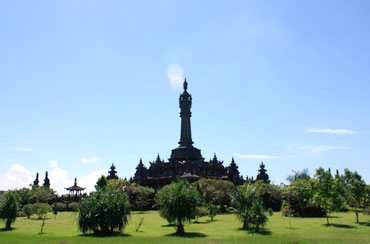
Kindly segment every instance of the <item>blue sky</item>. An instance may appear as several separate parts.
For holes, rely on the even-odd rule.
[[[28,186],[38,171],[42,182],[45,170],[49,171],[52,186],[60,192],[77,177],[82,185],[91,189],[98,176],[105,172],[113,161],[121,178],[132,176],[141,156],[147,166],[159,153],[162,158],[169,158],[171,150],[176,147],[180,134],[178,99],[181,89],[176,88],[185,75],[193,98],[192,132],[195,144],[207,160],[215,153],[227,166],[234,155],[242,176],[256,176],[260,162],[264,161],[271,179],[279,185],[292,170],[308,168],[311,174],[320,166],[342,172],[344,168],[357,171],[370,183],[370,97],[370,15],[370,3],[365,1],[133,1],[0,1],[0,189]]]

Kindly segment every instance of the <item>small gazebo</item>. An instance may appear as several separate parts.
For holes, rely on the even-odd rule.
[[[79,193],[81,196],[82,191],[86,189],[87,188],[83,188],[77,185],[77,178],[75,178],[75,182],[73,186],[66,188],[64,189],[68,190],[70,195],[76,195],[76,197]]]

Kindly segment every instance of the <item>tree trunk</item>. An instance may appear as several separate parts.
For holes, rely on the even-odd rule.
[[[11,220],[9,217],[6,222],[6,229],[11,229]]]
[[[179,224],[177,226],[177,230],[176,234],[184,234],[185,233],[183,224],[181,223],[183,222],[179,222]]]
[[[259,232],[260,230],[258,222],[256,225],[255,232]]]
[[[329,214],[327,212],[326,217],[327,221],[327,225],[330,225],[329,220]]]
[[[242,229],[247,229],[248,227],[248,225],[246,219],[243,220],[243,225]]]
[[[358,225],[359,221],[359,218],[358,209],[355,210],[356,218],[356,222]]]

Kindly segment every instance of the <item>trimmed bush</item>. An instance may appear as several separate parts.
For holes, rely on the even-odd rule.
[[[68,204],[68,211],[75,211],[73,212],[78,211],[78,203],[76,202],[72,202]]]
[[[58,212],[67,211],[67,206],[66,204],[61,202],[57,202],[56,205],[54,202],[51,206],[54,211],[55,209],[55,205],[56,207],[56,211]]]
[[[35,213],[34,208],[35,207],[31,204],[27,204],[25,205],[24,205],[22,210],[24,215],[28,217],[26,218],[30,218],[30,216],[31,216]]]

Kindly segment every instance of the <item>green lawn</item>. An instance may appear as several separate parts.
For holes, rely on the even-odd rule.
[[[336,244],[341,243],[345,244],[352,243],[370,243],[370,218],[367,216],[360,215],[361,224],[355,224],[355,215],[352,213],[334,213],[330,220],[332,224],[331,226],[325,226],[326,218],[291,218],[292,229],[290,227],[289,218],[280,216],[280,213],[275,213],[270,219],[261,235],[242,230],[240,230],[241,224],[233,214],[217,215],[214,222],[209,222],[207,217],[201,218],[199,223],[193,223],[185,227],[187,234],[184,236],[174,236],[175,228],[168,225],[166,221],[159,217],[158,212],[152,211],[141,214],[135,213],[131,214],[130,222],[121,236],[103,237],[86,236],[81,234],[77,228],[77,218],[75,214],[70,212],[59,213],[55,221],[53,214],[49,213],[44,230],[45,234],[39,234],[42,220],[37,220],[36,217],[30,219],[24,218],[17,218],[13,230],[9,231],[0,230],[0,243],[57,243],[61,244],[78,243],[148,243],[152,244],[159,243],[251,243],[289,243],[294,244],[311,243],[331,243]],[[139,216],[143,216],[145,220],[139,232],[135,232],[135,227],[138,222]],[[3,222],[1,226],[5,226]]]

